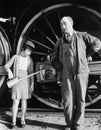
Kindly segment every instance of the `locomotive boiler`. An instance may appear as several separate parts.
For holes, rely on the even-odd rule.
[[[33,0],[19,13],[18,17],[16,14],[14,17],[17,17],[16,25],[12,23],[14,26],[13,30],[11,27],[11,32],[7,33],[6,31],[6,27],[2,26],[2,23],[0,29],[0,97],[1,97],[6,87],[5,88],[6,84],[5,85],[7,75],[6,71],[5,71],[3,66],[9,59],[13,54],[18,53],[19,53],[24,45],[24,39],[26,38],[30,40],[35,44],[35,48],[31,56],[35,64],[34,65],[35,71],[42,69],[40,68],[45,68],[46,70],[45,74],[39,75],[39,74],[35,76],[35,91],[33,92],[33,96],[40,101],[45,104],[53,108],[62,109],[60,87],[57,83],[56,80],[55,74],[56,74],[54,69],[49,61],[47,63],[46,59],[47,55],[51,55],[52,51],[57,39],[61,36],[60,21],[61,17],[68,15],[72,17],[74,21],[75,25],[74,27],[76,30],[85,31],[101,39],[101,12],[100,8],[101,4],[100,0],[94,1],[87,0],[83,1],[77,0],[56,0],[58,1],[52,0]],[[94,53],[92,56],[93,61],[88,63],[90,68],[90,72],[89,81],[86,98],[86,107],[91,105],[101,100],[101,51],[97,52],[99,53]],[[9,36],[10,34],[14,37]]]

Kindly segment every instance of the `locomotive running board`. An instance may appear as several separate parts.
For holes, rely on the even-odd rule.
[[[101,75],[101,61],[93,61],[95,62],[90,62],[88,63],[90,70],[90,74],[99,75]],[[4,66],[0,66],[0,75],[7,75],[7,71],[5,70]]]
[[[90,70],[90,74],[97,75],[101,75],[101,61],[93,61],[95,62],[90,62],[88,63]]]

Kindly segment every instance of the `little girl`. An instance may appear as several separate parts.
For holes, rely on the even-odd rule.
[[[17,54],[12,57],[6,64],[5,67],[8,73],[8,77],[9,79],[18,77],[19,79],[24,77],[32,73],[33,73],[33,62],[30,56],[33,48],[35,48],[34,44],[31,41],[27,40],[25,41],[25,45],[23,49],[20,54]],[[21,100],[21,108],[22,112],[21,119],[21,127],[24,127],[26,123],[25,122],[25,116],[27,105],[27,99],[31,98],[31,94],[33,90],[34,84],[34,79],[35,78],[31,77],[30,78],[22,80],[23,81],[20,81],[12,87],[12,97],[13,101],[12,110],[12,123],[11,125],[13,128],[16,127],[16,118],[18,110],[18,108],[20,100]],[[13,74],[11,68],[13,65]]]

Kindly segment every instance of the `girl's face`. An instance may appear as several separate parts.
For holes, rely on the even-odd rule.
[[[27,56],[31,55],[31,50],[27,48],[25,50],[25,55]]]

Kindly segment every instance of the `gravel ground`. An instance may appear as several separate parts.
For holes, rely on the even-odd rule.
[[[26,114],[26,123],[27,123],[25,127],[26,128],[20,128],[20,122],[21,112],[19,111],[17,118],[17,123],[18,127],[13,130],[64,130],[66,124],[65,123],[64,116],[62,112],[46,112],[48,111],[40,112],[35,112],[37,111],[32,112],[28,111]],[[98,114],[94,113],[92,114],[91,112],[90,114],[86,113],[85,116],[84,122],[83,126],[86,128],[82,130],[101,130],[101,113]],[[0,114],[0,130],[10,130],[11,115],[11,111],[1,111]]]

